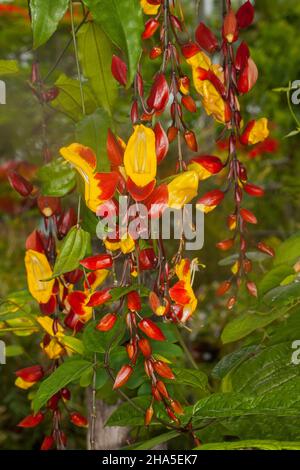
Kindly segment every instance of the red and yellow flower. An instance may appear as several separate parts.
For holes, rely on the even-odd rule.
[[[107,173],[102,173],[96,172],[97,161],[96,156],[92,149],[89,148],[77,143],[73,143],[67,147],[60,148],[61,155],[74,166],[83,179],[84,185],[85,200],[88,207],[94,212],[96,212],[98,206],[105,201],[112,198],[116,190],[120,177],[118,172],[114,171]]]
[[[196,171],[187,171],[180,174],[173,179],[168,185],[168,207],[173,208],[180,209],[186,204],[190,202],[198,193],[198,184],[199,180]]]
[[[193,290],[192,285],[192,271],[193,265],[189,259],[183,259],[180,263],[176,265],[175,270],[177,276],[179,280],[169,291],[171,299],[179,306],[182,307],[182,312],[179,319],[183,322],[187,321],[197,308],[197,304],[198,302]]]

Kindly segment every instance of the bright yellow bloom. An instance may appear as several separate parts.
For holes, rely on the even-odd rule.
[[[195,68],[200,67],[206,70],[209,70],[211,66],[211,61],[209,57],[203,52],[199,52],[188,58],[187,57],[186,61],[193,69],[197,69]]]
[[[267,118],[261,118],[257,120],[256,120],[254,125],[249,134],[248,143],[252,145],[256,144],[265,140],[269,135],[268,122]]]
[[[54,323],[53,319],[47,316],[41,316],[36,319],[38,322],[50,337],[50,341],[45,345],[41,341],[40,345],[43,350],[47,355],[51,359],[57,359],[63,355],[64,355],[66,351],[69,352],[67,347],[63,346],[60,341],[64,335],[64,331],[63,327],[59,324],[57,324],[57,331],[58,332],[54,333],[53,328]]]
[[[197,195],[198,191],[198,177],[196,171],[187,171],[180,174],[173,179],[168,185],[168,194],[169,192],[168,206],[171,208],[181,208],[188,203]]]
[[[147,2],[147,0],[140,0],[141,8],[142,8],[144,13],[148,15],[156,15],[160,6],[159,4],[157,5],[153,5]]]
[[[46,257],[44,254],[30,249],[26,251],[25,260],[25,264],[27,273],[27,277],[28,287],[31,294],[39,303],[47,303],[51,296],[55,280],[53,279],[49,281],[42,281],[45,279],[49,279],[52,275],[52,270]]]
[[[15,385],[20,388],[24,390],[26,390],[30,388],[37,383],[35,382],[28,382],[24,380],[20,377],[17,377],[15,381]]]
[[[135,245],[134,241],[130,235],[126,236],[123,236],[121,240],[117,241],[113,241],[106,239],[103,241],[105,246],[107,250],[114,251],[121,250],[123,254],[127,254],[131,252],[135,249]]]
[[[85,194],[85,200],[88,207],[94,212],[96,212],[98,206],[105,201],[112,197],[116,189],[119,178],[117,172],[105,173],[97,173],[96,170],[97,163],[95,154],[92,149],[89,148],[77,143],[73,143],[67,147],[60,148],[60,153],[65,159],[71,163],[82,177],[84,182]]]
[[[155,145],[155,135],[153,130],[143,125],[135,125],[133,133],[129,139],[124,155],[124,165],[127,176],[139,187],[144,187],[156,178],[157,165],[157,161]]]

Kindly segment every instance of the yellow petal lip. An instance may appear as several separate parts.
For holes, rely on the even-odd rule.
[[[26,251],[25,260],[25,265],[27,273],[27,277],[28,287],[31,294],[39,303],[47,303],[51,297],[54,284],[55,280],[53,279],[49,281],[43,281],[43,279],[49,279],[52,275],[52,270],[46,257],[44,254],[30,249]]]
[[[140,3],[144,13],[148,15],[156,15],[160,6],[159,4],[157,5],[153,5],[147,2],[149,1],[145,0],[140,0]]]
[[[57,331],[58,332],[54,333],[53,326],[54,322],[53,319],[48,316],[40,316],[36,318],[37,321],[46,332],[47,333],[51,336],[54,337],[60,337],[62,336],[64,331],[63,327],[59,324],[57,324]]]
[[[253,145],[260,142],[264,141],[269,135],[268,123],[268,119],[266,118],[261,118],[254,122],[255,123],[249,135],[249,143]]]
[[[189,203],[198,193],[198,183],[199,181],[197,173],[194,171],[187,171],[180,174],[173,179],[168,185],[168,190],[169,194],[168,205],[170,208],[174,208],[178,209],[182,208],[185,204]]]
[[[95,154],[92,149],[89,148],[78,143],[73,143],[67,147],[62,147],[60,150],[61,155],[68,161],[74,165],[78,171],[80,171],[84,174],[88,174],[93,173],[96,169],[97,162]]]
[[[156,178],[157,162],[155,144],[155,135],[153,130],[141,124],[134,126],[134,131],[129,140],[124,155],[124,165],[126,173],[137,186],[142,187],[146,186]]]
[[[20,388],[24,390],[26,390],[32,387],[37,382],[28,382],[24,380],[20,377],[17,377],[15,381],[15,385]]]

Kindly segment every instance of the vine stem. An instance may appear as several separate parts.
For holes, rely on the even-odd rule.
[[[92,400],[91,409],[92,407],[90,418],[90,446],[91,450],[95,450],[95,441],[96,421],[97,417],[96,402],[96,381],[97,361],[98,363],[97,357],[97,353],[94,353],[93,358],[93,364],[92,387]],[[89,292],[91,292],[91,288],[87,275],[85,268],[83,266],[83,269],[85,281],[88,287]],[[92,315],[93,321],[95,321],[95,311],[93,308]]]
[[[181,333],[178,328],[177,325],[175,325],[176,329],[176,334],[179,342],[184,351],[187,358],[190,363],[195,370],[199,370],[198,366],[193,357],[184,340]]]
[[[76,64],[80,90],[81,102],[83,115],[85,115],[86,114],[84,98],[84,95],[82,82],[80,68],[78,55],[78,51],[76,37],[76,32],[74,23],[73,6],[72,0],[70,0],[70,9],[71,21],[72,33],[74,48]]]

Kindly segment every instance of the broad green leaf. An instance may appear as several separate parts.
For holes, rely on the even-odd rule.
[[[144,421],[144,415],[146,410],[149,405],[149,397],[141,396],[132,399],[133,404],[126,402],[120,405],[112,414],[108,419],[105,426],[136,426],[143,425]]]
[[[64,196],[74,189],[76,182],[76,176],[75,171],[66,161],[61,158],[57,158],[59,159],[54,160],[40,168],[38,172],[38,177],[41,182],[41,191],[44,196],[60,197]]]
[[[98,218],[96,216],[86,205],[87,204],[83,204],[81,207],[81,225],[84,230],[88,232],[93,236],[95,235],[98,222]]]
[[[60,21],[64,15],[68,7],[69,0],[53,0],[49,1],[41,0],[30,0],[30,8],[31,12],[32,24],[34,43],[34,48],[38,47],[45,43],[52,35],[56,30]]]
[[[180,385],[186,385],[190,387],[196,388],[207,391],[208,379],[207,375],[203,372],[199,370],[189,369],[185,369],[173,368],[173,371],[176,377],[175,381]]]
[[[80,59],[84,75],[88,80],[97,100],[97,103],[107,111],[111,117],[112,112],[117,96],[117,87],[116,82],[112,77],[111,70],[112,50],[111,45],[106,35],[98,25],[93,22],[89,22],[82,27],[78,34],[78,47]],[[112,9],[108,6],[108,15]],[[106,7],[102,4],[101,8],[105,10]]]
[[[263,302],[271,307],[275,306],[277,308],[294,303],[300,300],[300,280],[297,279],[296,281],[287,285],[283,285],[275,288],[267,292],[263,298]]]
[[[224,442],[204,444],[194,449],[195,450],[242,450],[250,449],[271,450],[300,450],[300,442],[290,442],[267,440],[254,440],[249,440],[234,442]]]
[[[141,53],[141,35],[143,30],[142,11],[139,0],[83,0],[91,12],[93,17],[107,35],[116,46],[126,53],[128,65],[128,81],[127,85],[130,86],[133,80]]]
[[[267,292],[276,287],[280,285],[281,281],[287,276],[293,272],[293,268],[287,265],[283,264],[284,265],[279,265],[267,272],[260,282],[258,286],[258,288],[260,295],[264,295]]]
[[[283,242],[279,246],[276,250],[276,255],[274,261],[274,266],[277,266],[283,263],[291,265],[295,262],[300,258],[300,232],[298,232]]]
[[[253,416],[267,417],[278,416],[276,417],[295,416],[300,416],[300,402],[299,393],[294,393],[287,397],[283,397],[280,390],[264,396],[250,395],[236,392],[228,393],[216,393],[207,397],[203,398],[194,405],[193,420],[194,425],[200,421],[205,419],[226,418]]]
[[[282,316],[283,314],[282,309],[276,308],[273,312],[269,313],[248,313],[242,314],[226,325],[222,333],[221,337],[223,344],[225,344],[240,340],[259,328],[263,328]]]
[[[108,129],[113,124],[107,113],[104,110],[98,109],[91,115],[87,116],[76,125],[76,140],[82,144],[93,149],[97,157],[97,170],[100,172],[110,172],[110,163],[108,159],[106,147],[107,133]]]
[[[19,66],[17,61],[15,60],[0,60],[0,76],[17,74],[19,71]]]
[[[83,337],[83,342],[85,349],[89,352],[105,353],[109,347],[112,349],[117,346],[123,337],[126,329],[124,320],[119,316],[114,326],[110,331],[104,332],[99,331],[95,328],[97,323],[98,322],[90,322],[84,330]]]
[[[52,107],[68,116],[73,120],[77,122],[84,118],[82,107],[80,88],[79,81],[68,77],[64,73],[56,80],[55,85],[59,91],[58,96],[52,101],[50,103]],[[84,83],[83,86],[83,91],[86,115],[88,115],[94,112],[97,106],[96,100],[88,85]]]
[[[238,392],[268,397],[272,398],[273,392],[281,394],[281,399],[287,403],[291,397],[300,395],[300,368],[291,362],[293,350],[290,340],[283,343],[275,344],[259,350],[254,354],[250,356],[241,364],[229,373],[230,385],[232,390]],[[227,381],[227,390],[228,388],[228,379]]]
[[[258,251],[254,251],[252,252],[247,252],[246,254],[249,259],[254,262],[262,262],[266,260],[270,259],[270,257],[264,253]],[[237,260],[239,256],[238,254],[234,254],[234,255],[229,256],[221,260],[217,263],[221,266],[228,266],[234,264]]]
[[[173,344],[166,341],[161,342],[159,341],[153,341],[152,345],[152,349],[154,356],[158,355],[162,357],[166,357],[168,359],[173,359],[178,358],[183,356],[183,352],[181,348],[177,344]],[[160,323],[156,325],[160,328],[161,323]]]
[[[67,385],[71,382],[76,381],[92,364],[88,361],[80,359],[75,359],[73,360],[69,360],[60,365],[51,375],[42,382],[33,400],[33,409],[35,413],[48,401],[48,399],[61,389]]]
[[[177,437],[178,437],[178,433],[175,431],[169,431],[169,432],[162,434],[159,435],[142,442],[123,448],[122,450],[148,450],[152,449],[152,448],[167,442]]]
[[[239,365],[246,360],[246,359],[260,350],[260,346],[256,345],[253,345],[237,350],[232,353],[225,356],[219,361],[212,371],[212,376],[218,379],[224,378],[231,370]]]
[[[59,276],[64,273],[72,271],[79,266],[79,261],[83,259],[86,253],[90,243],[90,234],[86,232],[80,227],[75,226],[71,229],[66,237],[63,242],[59,253],[54,266],[53,273],[53,278]]]
[[[71,336],[64,335],[61,339],[60,341],[66,346],[73,352],[82,355],[84,354],[84,347],[83,342],[79,339],[75,337]]]

